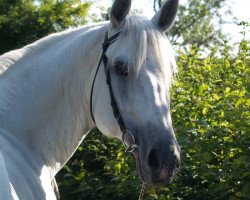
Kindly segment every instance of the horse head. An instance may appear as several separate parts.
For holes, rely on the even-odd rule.
[[[104,50],[100,66],[105,65],[99,70],[95,84],[93,98],[93,110],[91,109],[94,120],[99,130],[107,136],[116,137],[123,141],[128,150],[132,152],[136,159],[137,169],[139,175],[142,180],[150,184],[156,185],[169,183],[179,167],[180,157],[180,150],[175,137],[171,121],[169,93],[172,77],[175,70],[175,63],[173,51],[169,42],[166,37],[165,32],[169,30],[173,23],[178,7],[178,0],[168,0],[150,21],[141,17],[131,16],[127,16],[129,12],[131,4],[131,0],[115,0],[111,9],[110,16],[111,21],[105,41]]]

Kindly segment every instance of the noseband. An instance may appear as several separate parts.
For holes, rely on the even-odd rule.
[[[95,121],[93,113],[93,107],[92,103],[94,86],[97,74],[99,70],[101,64],[103,61],[106,78],[106,82],[108,86],[111,100],[111,104],[113,111],[114,116],[117,121],[119,126],[122,133],[122,141],[125,147],[127,152],[131,153],[138,149],[138,145],[136,144],[134,136],[126,127],[121,114],[119,111],[116,100],[115,99],[112,87],[110,74],[110,70],[108,66],[108,59],[106,55],[106,52],[108,48],[112,43],[116,41],[120,33],[121,32],[118,32],[110,37],[108,37],[108,32],[106,32],[104,41],[102,45],[103,52],[98,65],[94,78],[92,85],[90,99],[90,110],[92,119],[95,123]]]

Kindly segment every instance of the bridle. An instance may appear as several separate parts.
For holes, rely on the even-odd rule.
[[[138,146],[136,143],[135,138],[131,131],[127,129],[117,105],[114,95],[111,82],[110,71],[108,64],[108,59],[106,55],[106,52],[108,48],[112,43],[116,41],[121,32],[118,32],[110,37],[108,37],[108,30],[105,35],[105,38],[103,43],[102,44],[102,49],[103,49],[101,57],[98,64],[97,69],[95,73],[91,89],[90,100],[90,111],[92,120],[95,122],[95,119],[93,113],[93,93],[96,77],[102,62],[103,61],[106,78],[106,82],[108,86],[111,100],[111,104],[113,111],[114,116],[117,121],[118,124],[122,133],[122,141],[126,150],[126,152],[131,153],[135,153],[133,152],[138,151]],[[139,200],[142,200],[144,195],[146,182],[143,182],[139,197]]]
[[[96,77],[102,62],[103,62],[105,71],[106,78],[106,82],[108,86],[111,100],[111,104],[113,111],[114,116],[117,121],[118,124],[122,133],[122,141],[125,147],[126,151],[127,152],[132,153],[136,150],[138,150],[138,146],[136,143],[135,138],[131,131],[127,129],[117,105],[113,91],[111,82],[110,71],[108,64],[108,59],[106,55],[106,52],[108,48],[112,43],[116,41],[121,32],[118,32],[110,37],[108,37],[108,32],[106,32],[104,41],[102,44],[102,49],[103,49],[102,53],[93,81],[91,89],[90,102],[90,111],[92,120],[95,122],[95,119],[93,113],[93,105],[92,105],[94,85],[95,83]]]

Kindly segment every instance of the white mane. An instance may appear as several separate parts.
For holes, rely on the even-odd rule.
[[[107,22],[101,22],[96,24],[90,25],[86,25],[78,28],[70,29],[64,30],[66,31],[51,34],[28,45],[22,48],[8,52],[2,55],[0,55],[0,75],[5,72],[8,68],[13,66],[18,65],[18,61],[25,59],[31,56],[35,56],[40,53],[44,50],[46,50],[51,47],[52,48],[54,48],[56,43],[59,42],[60,44],[64,44],[71,40],[70,38],[73,38],[80,34],[82,35],[83,34],[89,30],[102,26],[107,25]]]

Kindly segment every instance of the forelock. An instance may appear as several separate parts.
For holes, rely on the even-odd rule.
[[[173,75],[177,73],[177,69],[174,54],[174,52],[170,43],[166,37],[166,35],[162,34],[150,21],[143,17],[139,16],[128,16],[117,40],[114,45],[113,51],[117,51],[117,48],[122,47],[124,42],[128,42],[128,55],[133,68],[134,78],[138,75],[140,71],[145,65],[148,55],[152,56],[156,67],[158,67],[163,76],[164,80],[167,90],[169,90],[173,79]]]

